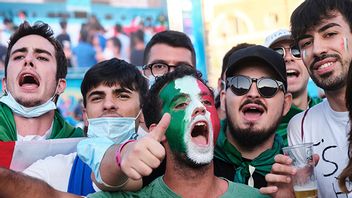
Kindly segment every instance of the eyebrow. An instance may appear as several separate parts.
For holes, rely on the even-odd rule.
[[[127,93],[131,94],[132,92],[132,91],[126,88],[120,87],[122,88],[114,89],[113,92],[114,94]]]
[[[337,27],[341,27],[341,25],[336,23],[331,23],[327,24],[322,27],[318,30],[318,33],[321,33],[332,27],[339,26]],[[306,38],[310,38],[314,36],[306,34],[298,38],[298,41],[302,40]]]
[[[189,95],[184,93],[180,93],[182,94],[178,94],[177,96],[173,97],[170,103],[171,104],[172,104],[180,98],[185,97],[189,97]]]
[[[161,59],[157,59],[153,61],[149,64],[161,63],[169,65],[167,62],[167,61]],[[171,64],[174,65],[178,65],[185,64],[189,65],[193,67],[193,64],[185,61],[177,61],[176,64]]]
[[[43,53],[48,55],[51,56],[53,55],[48,51],[43,49],[35,48],[34,51],[35,53],[39,54]],[[22,47],[24,48],[20,48],[15,50],[10,54],[12,55],[18,52],[28,52],[28,49],[26,47]]]

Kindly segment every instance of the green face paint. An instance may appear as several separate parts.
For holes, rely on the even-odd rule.
[[[213,99],[211,93],[208,88],[194,77],[186,76],[185,77],[172,81],[163,88],[160,93],[160,97],[163,103],[162,109],[162,113],[170,112],[171,118],[171,122],[166,132],[166,136],[171,149],[179,153],[185,153],[187,157],[196,163],[200,164],[204,163],[208,163],[212,160],[213,154],[213,136],[214,132],[213,127],[213,123],[219,123],[216,112]],[[196,124],[203,126],[207,129],[206,135],[196,135],[196,137],[191,137],[192,129]],[[215,127],[217,132],[218,128],[219,127]]]
[[[160,91],[160,97],[163,102],[162,113],[166,113],[166,112],[170,113],[171,117],[171,121],[169,126],[166,132],[166,136],[170,145],[171,149],[180,152],[184,153],[186,151],[186,147],[183,138],[185,130],[186,124],[183,120],[186,114],[185,110],[175,110],[176,107],[188,101],[187,97],[181,94],[181,90],[176,88],[175,80],[171,82]]]

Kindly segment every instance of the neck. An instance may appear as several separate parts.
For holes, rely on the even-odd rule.
[[[33,135],[37,135],[42,136],[48,131],[52,124],[54,118],[55,112],[54,110],[51,111],[41,116],[33,118],[27,118],[19,116],[15,114],[14,115],[15,124],[16,124],[17,133],[22,136]]]
[[[165,174],[163,178],[167,186],[174,192],[182,197],[190,198],[194,198],[213,197],[219,197],[227,191],[228,187],[228,183],[224,180],[219,178],[214,175],[214,170],[213,162],[210,164],[199,168],[195,168],[187,167],[187,165],[181,165],[176,160],[172,159],[173,157],[167,154],[166,169]]]
[[[237,142],[231,135],[229,130],[227,130],[226,135],[230,143],[240,152],[242,157],[247,159],[252,160],[259,156],[262,153],[267,150],[272,148],[274,142],[275,134],[274,134],[271,136],[264,142],[250,149],[241,147]]]
[[[333,110],[339,112],[343,112],[347,111],[346,103],[345,99],[345,95],[346,87],[345,85],[344,87],[334,91],[325,91],[325,94],[327,99],[329,103],[329,104]]]
[[[293,98],[292,100],[292,104],[299,108],[299,109],[303,110],[307,109],[309,104],[307,103],[309,102],[308,99],[307,89],[304,89],[306,90],[298,95],[296,95],[292,93]]]

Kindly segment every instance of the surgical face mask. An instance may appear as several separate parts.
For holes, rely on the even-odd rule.
[[[53,101],[55,95],[48,100],[48,101],[43,104],[37,106],[31,107],[25,107],[17,102],[9,92],[6,92],[8,93],[0,98],[0,102],[2,102],[8,106],[10,107],[10,108],[14,113],[26,118],[31,118],[38,117],[52,110],[54,110],[57,108],[55,103]]]
[[[135,121],[138,117],[141,112],[141,110],[136,117],[105,117],[88,119],[88,123],[89,122],[87,135],[91,138],[98,137],[106,137],[112,140],[116,143],[118,143],[131,139],[136,139],[137,135],[135,128]]]
[[[151,74],[148,78],[149,86],[149,90],[153,84],[155,84],[156,79],[157,78],[152,75]]]

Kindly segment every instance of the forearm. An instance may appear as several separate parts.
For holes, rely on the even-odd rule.
[[[13,198],[19,197],[42,198],[51,197],[55,198],[72,197],[78,197],[76,196],[61,192],[56,190],[49,185],[43,181],[8,169],[0,168],[0,197]]]

